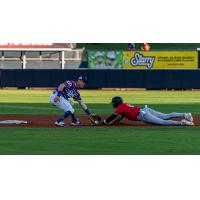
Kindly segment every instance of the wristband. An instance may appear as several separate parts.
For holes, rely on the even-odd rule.
[[[87,109],[85,110],[84,110],[87,115],[91,115],[91,112]]]

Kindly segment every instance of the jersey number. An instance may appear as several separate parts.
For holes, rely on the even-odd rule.
[[[66,81],[66,82],[69,86],[70,88],[72,85],[72,83],[70,81]]]

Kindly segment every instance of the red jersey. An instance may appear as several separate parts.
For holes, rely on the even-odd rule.
[[[137,119],[137,117],[141,109],[140,107],[131,105],[125,103],[121,103],[115,110],[115,113],[123,116],[129,119],[129,120],[136,121]]]

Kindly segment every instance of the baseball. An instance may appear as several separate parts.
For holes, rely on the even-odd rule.
[[[94,120],[95,125],[98,125],[99,123],[100,122],[96,120],[95,122]]]

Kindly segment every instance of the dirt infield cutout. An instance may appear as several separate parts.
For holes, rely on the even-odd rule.
[[[12,114],[8,115],[0,115],[0,121],[3,120],[24,120],[29,122],[26,124],[20,124],[18,125],[14,124],[10,125],[4,124],[0,124],[0,127],[21,127],[40,128],[55,128],[54,122],[58,119],[59,116],[39,115],[15,115]],[[122,127],[135,127],[133,126],[140,127],[162,127],[157,125],[152,125],[148,124],[138,121],[133,122],[126,119],[123,119],[119,124],[110,126],[94,126],[97,127]],[[87,116],[78,116],[79,120],[81,121],[82,125],[78,126],[78,127],[82,128],[87,127],[93,127],[90,123]],[[194,115],[194,120],[195,126],[200,126],[200,115]],[[67,119],[66,122],[67,123],[69,128],[77,127],[77,126],[72,126],[70,125],[71,121],[71,119]],[[104,120],[106,117],[107,116],[103,116]],[[161,126],[164,127],[166,126]]]

